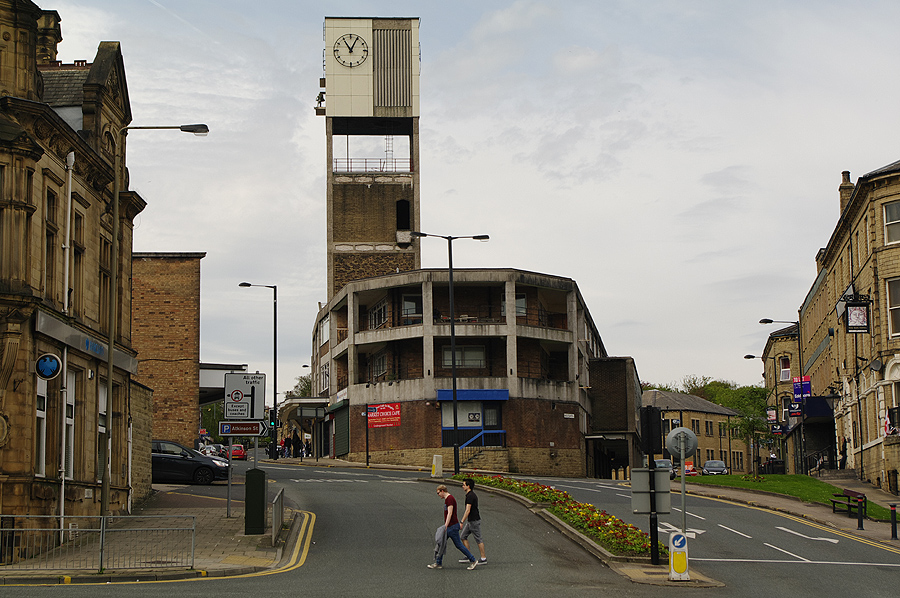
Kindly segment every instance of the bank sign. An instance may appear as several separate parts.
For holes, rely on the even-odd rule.
[[[383,404],[371,405],[367,406],[367,414],[368,428],[397,427],[401,425],[401,418],[400,403],[387,403]]]

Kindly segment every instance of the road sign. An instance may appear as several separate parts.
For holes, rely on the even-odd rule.
[[[264,421],[239,421],[230,420],[228,421],[219,421],[219,436],[264,436],[268,435],[269,428]]]
[[[679,532],[675,532],[670,535],[669,546],[669,561],[670,567],[668,579],[674,581],[689,581],[690,579],[688,568],[688,554],[687,539],[685,535]]]
[[[233,373],[225,373],[225,419],[253,420],[265,420],[265,374]]]
[[[666,438],[666,447],[669,452],[674,455],[681,455],[681,443],[684,442],[684,456],[687,457],[694,455],[698,445],[697,437],[692,430],[683,427],[679,427],[670,431]]]
[[[62,364],[60,358],[53,354],[44,354],[35,362],[35,370],[38,376],[45,380],[50,380],[55,378],[61,371]]]

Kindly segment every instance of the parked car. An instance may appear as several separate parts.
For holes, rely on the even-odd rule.
[[[243,445],[239,444],[232,445],[232,458],[237,459],[246,460],[247,456]]]
[[[676,477],[675,469],[671,460],[672,459],[655,459],[655,469],[665,469],[669,470],[669,474],[670,480]]]
[[[154,482],[169,481],[189,481],[200,484],[211,484],[215,479],[228,479],[228,462],[220,458],[208,456],[171,441],[155,440],[152,443],[152,478]]]
[[[720,475],[729,474],[725,463],[720,460],[708,460],[703,465],[701,472],[704,475]]]

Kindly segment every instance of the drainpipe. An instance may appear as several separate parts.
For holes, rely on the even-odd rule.
[[[63,345],[61,403],[60,414],[61,418],[60,427],[60,465],[59,469],[60,481],[59,511],[60,523],[60,541],[63,541],[64,527],[65,501],[66,457],[66,413],[68,401],[67,352],[67,345]],[[64,246],[64,292],[63,313],[69,316],[69,294],[72,198],[72,171],[75,160],[75,152],[69,152],[66,157],[66,224]]]

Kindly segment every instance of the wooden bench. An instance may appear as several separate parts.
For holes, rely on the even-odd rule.
[[[845,489],[839,494],[832,494],[836,498],[831,499],[833,509],[833,513],[847,511],[849,516],[853,516],[853,509],[858,509],[861,505],[863,518],[866,516],[867,508],[867,503],[866,494],[849,489]]]

